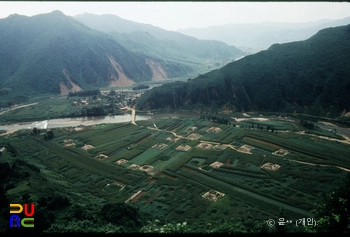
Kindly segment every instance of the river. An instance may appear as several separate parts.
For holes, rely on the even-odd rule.
[[[0,125],[0,130],[11,131],[23,129],[32,129],[35,127],[42,129],[50,128],[69,127],[73,127],[81,125],[85,125],[85,126],[97,124],[109,123],[113,123],[132,122],[132,114],[124,114],[122,115],[107,116],[85,117],[66,118],[58,119],[53,119],[28,123],[22,123],[7,125]],[[183,113],[157,113],[150,115],[136,115],[136,122],[142,120],[154,119],[167,118],[199,118],[200,114],[188,112]],[[350,138],[350,128],[339,127],[339,126],[330,123],[326,123],[318,122],[316,125],[326,130],[331,129],[331,130],[336,129],[338,134],[344,135]],[[270,117],[259,117],[259,119],[273,119]],[[294,119],[295,122],[298,122],[297,119]],[[251,119],[250,117],[245,119]]]
[[[58,119],[54,119],[34,122],[28,123],[22,123],[7,125],[0,125],[0,130],[11,131],[11,130],[30,129],[36,127],[40,129],[52,128],[67,127],[73,127],[81,125],[87,126],[90,125],[108,123],[115,123],[130,122],[132,117],[130,114],[126,114],[122,115],[107,116],[85,117],[66,118]],[[150,116],[138,115],[136,117],[136,121],[147,120],[151,118]]]

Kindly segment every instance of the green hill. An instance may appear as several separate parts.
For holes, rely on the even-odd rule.
[[[338,116],[344,111],[350,111],[350,99],[348,95],[350,90],[350,25],[341,27],[329,28],[322,30],[307,40],[283,44],[272,45],[269,49],[231,63],[220,69],[202,75],[187,82],[174,82],[148,91],[137,102],[137,107],[145,110],[150,109],[168,108],[172,109],[189,108],[231,108],[235,111],[271,111],[300,112],[318,115]]]
[[[0,20],[0,94],[2,98],[0,106],[7,106],[9,102],[14,103],[22,102],[35,95],[50,94],[66,94],[71,91],[94,89],[109,86],[127,86],[136,82],[149,81],[159,79],[159,73],[167,74],[167,70],[173,70],[178,67],[176,63],[168,62],[166,70],[161,64],[162,62],[153,57],[140,53],[133,52],[125,48],[109,35],[89,28],[72,17],[67,16],[57,10],[48,14],[44,14],[28,17],[15,14]],[[182,68],[183,72],[187,73],[192,68]]]
[[[177,32],[165,30],[148,24],[144,24],[126,20],[114,15],[96,15],[87,13],[75,16],[75,18],[93,29],[99,30],[109,34],[126,48],[135,52],[140,52],[147,55],[151,55],[165,62],[176,62],[180,67],[189,67],[200,73],[207,72],[214,68],[218,68],[246,54],[234,46],[230,46],[222,42],[213,40],[199,40],[193,37],[187,36]],[[172,73],[176,73],[178,69],[172,71]],[[176,74],[174,76],[180,76]]]

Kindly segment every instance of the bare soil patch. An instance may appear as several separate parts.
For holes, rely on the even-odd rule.
[[[138,195],[143,191],[141,190],[138,191],[125,201],[125,203],[129,203],[127,202],[131,201]]]
[[[217,127],[213,127],[209,128],[206,132],[211,133],[219,133],[223,130],[221,128]]]
[[[169,141],[174,141],[175,142],[179,140],[181,138],[174,136],[172,136],[165,139]]]
[[[87,145],[85,144],[82,148],[82,149],[87,150],[94,148],[95,147],[91,145]]]
[[[288,154],[290,152],[284,149],[280,149],[276,151],[272,153],[272,154],[280,156],[284,156]]]
[[[218,161],[214,162],[211,164],[209,165],[214,168],[218,168],[222,166],[223,165],[225,165],[221,162],[216,162]]]
[[[110,81],[109,85],[112,86],[130,86],[134,84],[134,81],[127,77],[123,70],[123,69],[118,63],[113,56],[109,55],[106,57],[109,59],[111,66],[111,67],[108,74]]]
[[[152,166],[148,165],[144,165],[141,167],[140,168],[141,171],[149,172],[153,170],[155,168]]]
[[[251,153],[251,150],[255,148],[249,145],[242,145],[239,149],[238,147],[238,151],[241,152],[247,153]]]
[[[280,168],[280,165],[268,162],[266,163],[265,164],[260,167],[267,170],[275,171]]]
[[[82,87],[81,89],[77,84],[73,83],[71,79],[69,74],[68,73],[64,68],[62,71],[67,80],[67,82],[66,84],[64,81],[60,81],[59,83],[61,94],[62,95],[68,95],[70,91],[71,92],[75,92],[82,91]],[[69,84],[69,88],[68,89],[67,83],[68,83]]]
[[[150,68],[152,72],[152,80],[155,81],[160,81],[166,79],[167,79],[167,75],[166,71],[162,65],[160,63],[148,58],[146,58],[145,61],[147,65],[149,65]]]
[[[211,201],[214,201],[215,202],[224,196],[226,194],[213,190],[211,190],[202,195],[202,197]]]
[[[187,139],[192,140],[196,140],[200,138],[202,136],[200,134],[192,133],[194,134],[190,134],[187,138]]]
[[[318,123],[324,124],[324,125],[328,125],[328,126],[337,126],[329,122],[324,122],[323,121]],[[346,115],[343,115],[346,116]],[[349,112],[348,112],[349,113]],[[350,114],[349,114],[350,115]]]
[[[131,164],[128,168],[128,169],[137,170],[145,171],[146,172],[152,174],[151,172],[154,168],[153,166],[147,165],[140,166],[135,164]]]
[[[204,143],[200,143],[197,147],[198,148],[207,150],[211,148],[212,146],[212,144],[203,142]]]
[[[151,147],[156,149],[163,150],[166,146],[167,148],[167,144],[162,143],[159,143],[155,144]]]
[[[216,145],[212,148],[219,150],[223,150],[227,148],[228,146],[224,144],[218,144]]]
[[[189,127],[185,130],[188,131],[194,131],[198,129],[197,127],[193,126],[191,127]]]
[[[0,136],[3,136],[11,134],[17,131],[18,130],[9,130],[4,133],[0,134]]]
[[[125,159],[121,159],[115,162],[116,164],[120,165],[124,164],[128,162],[129,161]]]
[[[175,150],[182,151],[187,151],[192,148],[190,147],[192,146],[184,145],[180,145],[176,148],[175,149]]]
[[[137,170],[141,168],[141,166],[135,164],[131,164],[128,168],[128,169]]]
[[[142,191],[136,195],[131,201],[132,202],[136,202],[142,195],[146,193],[145,191]]]
[[[103,154],[100,154],[94,157],[99,160],[103,160],[108,159],[108,156]]]

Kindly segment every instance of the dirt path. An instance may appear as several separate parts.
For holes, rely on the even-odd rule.
[[[19,130],[9,130],[4,133],[0,134],[0,136],[3,136],[11,134]]]
[[[345,168],[340,166],[333,165],[323,164],[318,164],[306,162],[296,160],[288,159],[285,158],[285,160],[286,160],[299,163],[304,164],[315,166],[319,165],[320,166],[325,167],[329,166],[327,167],[335,167],[341,169],[345,171],[350,172],[350,169]]]
[[[123,110],[131,110],[132,114],[130,115],[132,115],[131,122],[132,124],[137,125],[135,121],[136,117],[136,112],[135,108],[132,108],[128,106],[125,107],[120,109]]]
[[[22,108],[38,104],[38,102],[30,104],[23,105],[17,106],[16,106],[12,108],[2,112],[0,112],[0,115],[5,113],[6,112],[14,110],[21,108]]]
[[[325,137],[312,134],[307,134],[303,131],[301,132],[297,132],[297,134],[303,135],[307,135],[324,139],[341,142],[343,143],[350,144],[350,140],[348,137],[344,136],[345,140],[342,140]],[[318,164],[306,162],[304,162],[296,160],[286,159],[295,162],[296,162],[308,165],[317,166],[315,165],[325,166],[329,166],[338,168],[348,172],[350,172],[350,169],[345,168],[340,166],[321,164]],[[218,142],[216,142],[200,140],[200,142],[204,142],[215,145],[225,145],[230,148],[236,151],[248,154],[253,154],[250,152],[246,152],[236,148],[236,147],[231,144],[222,144]],[[249,137],[244,137],[244,139],[250,140],[268,145],[273,147],[277,149],[282,149],[283,147],[277,145],[272,143],[267,142],[257,139]],[[157,130],[159,130],[171,133],[176,137],[184,139],[186,139],[186,138],[182,136],[177,134],[173,131],[170,131],[162,129],[148,127],[148,129]],[[128,108],[132,110],[132,108],[126,107]]]

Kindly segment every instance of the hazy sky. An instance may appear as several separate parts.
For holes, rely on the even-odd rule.
[[[84,13],[105,14],[113,14],[125,19],[137,22],[151,24],[167,30],[175,30],[189,28],[200,28],[215,25],[222,25],[232,23],[257,23],[265,21],[284,22],[301,22],[316,21],[322,19],[340,19],[350,16],[350,3],[346,2],[216,2],[127,2],[30,2],[20,2],[16,1],[12,2],[0,1],[0,18],[5,18],[14,13],[29,16],[60,10],[65,14],[71,16]]]

